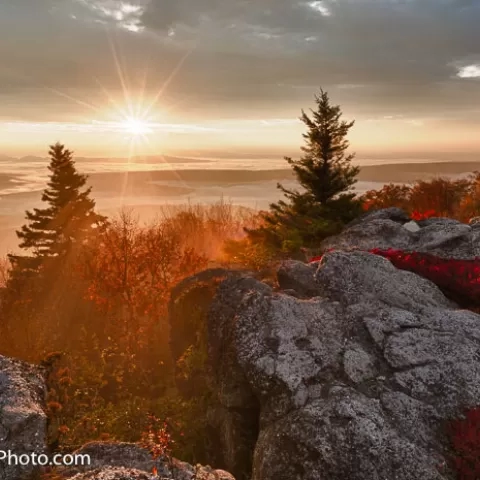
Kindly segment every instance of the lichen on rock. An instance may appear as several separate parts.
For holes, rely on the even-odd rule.
[[[44,411],[46,392],[43,371],[39,368],[20,361],[0,356],[0,451],[10,452],[18,457],[22,455],[41,454],[46,453],[46,440],[47,419]],[[38,468],[27,462],[8,462],[0,460],[0,480],[20,480],[29,479]]]
[[[405,219],[396,211],[351,225],[349,232],[327,243],[339,250],[325,254],[321,262],[309,265],[289,260],[280,266],[276,290],[247,275],[225,278],[218,283],[206,313],[209,375],[222,421],[213,426],[213,435],[219,439],[219,466],[232,472],[238,479],[267,480],[317,480],[324,477],[331,480],[384,478],[402,480],[451,480],[453,473],[445,466],[450,446],[441,426],[467,408],[476,407],[480,401],[480,315],[460,308],[445,296],[434,283],[411,272],[399,270],[385,258],[353,248],[354,239],[357,247],[400,246],[419,245],[459,256],[474,254],[470,229],[454,223],[438,222],[422,227],[423,233],[404,230]],[[245,426],[250,426],[250,436],[235,436]],[[239,461],[251,454],[251,464]],[[257,431],[252,417],[255,413],[258,417]]]

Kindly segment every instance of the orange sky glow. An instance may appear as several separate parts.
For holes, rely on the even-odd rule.
[[[480,39],[475,18],[480,20],[480,6],[460,7],[452,0],[447,8],[432,0],[401,3],[388,0],[289,2],[226,0],[220,7],[210,0],[165,2],[154,0],[119,1],[115,0],[20,0],[0,5],[0,55],[4,60],[0,66],[0,155],[44,155],[47,145],[60,140],[81,156],[123,156],[149,154],[184,154],[200,156],[213,152],[292,154],[300,149],[304,127],[298,119],[302,109],[313,107],[313,96],[321,86],[328,91],[333,102],[341,105],[347,120],[357,120],[349,138],[353,149],[362,155],[376,152],[480,152],[480,109],[474,100],[480,98],[480,57],[471,54]],[[408,45],[402,40],[406,34],[411,39]]]

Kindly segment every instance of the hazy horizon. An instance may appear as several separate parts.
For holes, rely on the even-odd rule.
[[[143,154],[132,152],[116,155],[81,155],[76,151],[71,149],[75,160],[95,160],[102,161],[123,160],[128,161],[137,160],[160,159],[164,158],[166,163],[172,160],[174,166],[177,159],[183,159],[194,162],[203,160],[226,161],[238,161],[247,160],[270,161],[274,160],[289,169],[284,157],[300,158],[301,154],[301,149],[276,152],[272,150],[260,151],[238,151],[206,150],[202,152],[193,152],[182,150],[175,150],[169,153],[151,151]],[[463,151],[459,150],[443,151],[428,150],[422,151],[386,152],[355,152],[351,149],[355,155],[352,162],[361,165],[368,165],[398,163],[460,162],[475,162],[480,160],[480,151]],[[0,151],[0,161],[8,159],[19,160],[32,158],[49,160],[48,150],[49,146],[41,150],[26,150],[22,153],[8,153],[8,151]]]

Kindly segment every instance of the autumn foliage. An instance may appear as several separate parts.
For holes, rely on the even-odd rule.
[[[363,209],[367,211],[384,208],[393,207],[401,208],[409,213],[414,220],[420,220],[434,216],[454,218],[464,222],[480,213],[480,173],[476,172],[465,179],[457,180],[451,180],[443,178],[436,178],[429,181],[420,180],[410,185],[387,184],[381,190],[370,190],[363,195]]]
[[[203,389],[202,370],[206,357],[199,323],[203,322],[198,306],[209,296],[200,289],[183,326],[176,324],[177,336],[181,337],[181,356],[171,354],[179,342],[170,331],[167,308],[172,287],[185,278],[209,267],[225,266],[260,271],[268,278],[280,253],[245,235],[245,229],[260,229],[266,225],[263,216],[221,201],[211,206],[192,205],[159,208],[157,221],[142,225],[132,212],[124,211],[84,242],[72,244],[68,254],[58,261],[55,256],[42,262],[36,277],[24,282],[20,289],[11,289],[9,265],[0,262],[0,282],[2,287],[0,333],[0,353],[40,364],[46,368],[48,380],[47,408],[49,419],[48,441],[52,450],[72,450],[91,440],[114,440],[140,442],[155,455],[174,455],[192,463],[206,463],[204,439],[206,404],[209,398],[186,400],[177,378],[195,379]],[[378,191],[367,192],[362,199],[365,210],[395,206],[403,208],[417,221],[436,216],[446,216],[466,220],[480,213],[480,177],[478,173],[467,180],[452,181],[441,179],[400,186],[391,184]],[[465,261],[439,258],[429,254],[375,249],[370,252],[388,259],[398,268],[414,272],[434,282],[448,296],[462,305],[471,308],[480,307],[480,259]],[[478,479],[478,410],[474,410],[452,427],[452,438],[457,455],[455,464],[465,480]],[[287,225],[282,233],[283,243],[282,255],[286,256],[304,244],[297,230]],[[319,214],[293,218],[315,228],[307,230],[314,245],[323,220]],[[145,425],[145,412],[151,412],[149,425]],[[310,261],[322,260],[315,253]],[[168,424],[158,419],[169,419]]]
[[[61,262],[45,263],[41,281],[23,285],[22,291],[5,294],[1,312],[0,333],[0,347],[2,354],[46,365],[48,374],[49,445],[54,449],[73,449],[90,440],[139,441],[145,429],[145,414],[150,411],[154,417],[171,419],[169,434],[174,454],[192,462],[201,461],[204,441],[200,440],[204,418],[200,415],[201,403],[184,401],[177,390],[174,374],[185,367],[174,363],[170,347],[171,336],[167,316],[167,306],[171,288],[184,278],[212,266],[227,265],[231,258],[223,255],[223,246],[228,239],[239,240],[244,236],[243,227],[253,220],[254,215],[246,209],[238,208],[222,200],[210,206],[192,205],[159,208],[158,218],[149,224],[142,224],[131,211],[123,211],[109,222],[108,228],[77,248]],[[6,268],[1,270],[4,276],[9,276]]]
[[[435,210],[431,209],[431,210],[424,211],[422,212],[414,210],[411,214],[410,216],[412,220],[419,221],[434,217],[439,217],[439,216]]]
[[[457,480],[476,480],[480,479],[480,406],[466,412],[463,418],[452,421],[449,426],[448,431],[453,453],[450,459],[450,463],[457,473]]]

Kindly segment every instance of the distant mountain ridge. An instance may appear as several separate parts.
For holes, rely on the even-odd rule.
[[[480,161],[464,161],[462,162],[442,162],[420,163],[407,163],[372,165],[362,167],[358,179],[364,181],[391,183],[389,182],[400,183],[413,182],[419,179],[429,179],[440,176],[466,175],[475,171],[480,171]]]

